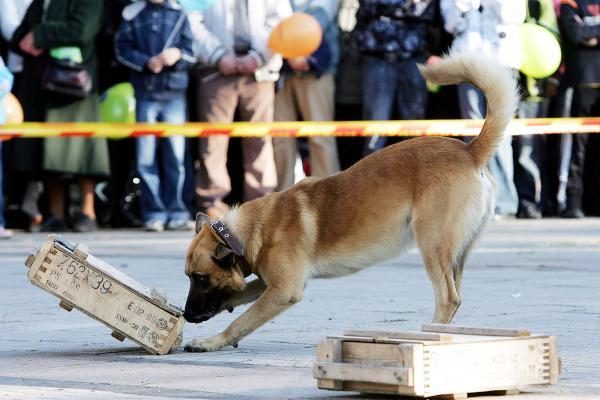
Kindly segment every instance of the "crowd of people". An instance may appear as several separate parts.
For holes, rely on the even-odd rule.
[[[198,7],[185,7],[195,1],[157,0],[0,0],[0,80],[0,97],[10,88],[23,107],[25,122],[98,122],[102,93],[119,82],[129,82],[134,87],[137,122],[168,122],[299,121],[479,118],[485,116],[485,99],[477,88],[467,85],[439,88],[428,86],[417,70],[418,64],[434,63],[449,49],[475,51],[493,56],[519,76],[523,95],[518,118],[600,116],[600,0],[228,0],[198,1]],[[200,210],[217,219],[234,204],[288,188],[305,175],[327,177],[401,138],[373,137],[248,138],[230,139],[227,135],[217,134],[195,139],[147,136],[117,140],[94,137],[12,139],[3,144],[4,202],[0,200],[0,237],[7,238],[13,233],[5,227],[48,232],[89,232],[101,226],[139,226],[148,231],[192,229],[191,216]],[[538,218],[545,216],[581,217],[600,214],[600,148],[594,134],[507,136],[489,166],[498,183],[497,217]],[[280,21],[298,11],[312,15],[322,27],[323,39],[312,55],[284,60],[268,48],[269,33]],[[561,41],[562,67],[551,77],[536,80],[519,72],[522,61],[520,26],[524,23],[538,24]],[[68,92],[57,90],[49,70],[62,68],[58,54],[68,48],[73,60],[93,84]]]

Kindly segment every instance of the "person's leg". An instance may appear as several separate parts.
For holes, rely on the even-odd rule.
[[[244,138],[242,144],[244,171],[244,200],[247,201],[260,197],[273,191],[277,184],[277,178],[271,138]],[[256,82],[252,77],[246,76],[241,78],[240,87],[240,118],[244,121],[257,122],[261,121],[268,122],[273,121],[274,87],[273,82]]]
[[[0,239],[9,239],[12,235],[12,231],[5,229],[4,206],[4,199],[3,180],[3,176],[4,172],[2,154],[2,143],[0,140]]]
[[[517,218],[541,218],[541,196],[542,184],[540,168],[541,162],[541,136],[537,135],[522,135],[513,137],[514,181],[518,196],[518,203]],[[518,114],[519,118],[540,118],[544,103],[540,101],[523,101],[520,105]]]
[[[411,59],[398,63],[397,70],[398,81],[397,96],[397,102],[398,118],[405,120],[417,120],[424,119],[426,111],[428,98],[428,93],[425,80],[418,70],[416,62],[423,63],[424,60]]]
[[[294,184],[295,176],[295,168],[296,160],[298,156],[297,141],[295,137],[273,137],[272,140],[277,177],[277,184],[276,191],[281,191],[290,187]],[[281,85],[275,96],[274,109],[274,121],[298,121],[298,115],[295,88],[296,82],[299,78],[291,76],[284,77]]]
[[[142,221],[146,229],[156,231],[163,230],[167,217],[166,209],[160,195],[160,175],[157,160],[157,138],[153,136],[148,135],[137,138],[136,149],[136,166],[141,179],[141,201],[140,208]],[[136,111],[137,121],[151,123],[157,122],[160,109],[160,103],[155,101],[137,100]]]
[[[213,134],[205,138],[199,138],[199,167],[196,178],[196,193],[198,197],[198,207],[201,211],[206,212],[213,217],[220,217],[227,209],[221,200],[231,192],[231,183],[227,167],[227,154],[229,139],[228,135]],[[220,76],[209,81],[200,83],[199,92],[199,116],[201,121],[220,123],[232,122],[236,108],[238,99],[237,83],[240,77],[224,77]]]
[[[185,137],[181,136],[170,136],[161,140],[159,147],[162,170],[161,179],[161,197],[167,213],[167,229],[189,229],[193,226],[188,223],[190,219],[189,213],[183,199],[183,188],[185,177]],[[184,97],[181,98],[162,102],[161,118],[162,122],[177,124],[185,123],[186,119],[186,102]]]
[[[362,86],[363,108],[363,119],[368,120],[389,120],[392,115],[392,109],[395,97],[397,80],[395,63],[389,62],[382,59],[371,57],[365,57],[363,63]],[[367,139],[363,153],[366,156],[384,147],[388,138],[381,136],[374,136]]]
[[[496,181],[498,189],[496,200],[496,214],[501,215],[510,215],[516,213],[518,200],[516,190],[513,181],[512,140],[511,136],[506,135],[500,144],[496,153],[490,161],[488,165],[489,169]],[[482,119],[485,115],[485,99],[481,91],[474,86],[469,84],[462,84],[458,85],[459,102],[462,118],[469,119]]]
[[[308,121],[332,121],[334,118],[334,103],[335,81],[334,75],[330,73],[326,73],[318,78],[311,76],[297,79],[297,96],[299,109],[303,120]],[[311,163],[311,175],[318,177],[327,177],[340,171],[340,166],[335,137],[317,136],[308,139]]]
[[[589,134],[572,134],[572,139],[571,156],[569,166],[568,179],[566,189],[566,208],[561,215],[566,218],[581,218],[585,216],[582,209],[582,201],[584,188],[583,185],[584,167],[586,156],[586,149],[588,142]],[[595,100],[595,89],[575,87],[573,92],[572,115],[575,117],[584,117],[592,115],[591,111]]]

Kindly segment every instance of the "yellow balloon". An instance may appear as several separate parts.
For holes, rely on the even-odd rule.
[[[538,79],[545,78],[553,74],[559,67],[562,59],[560,44],[553,34],[548,30],[540,26],[533,23],[523,23],[521,29],[523,63],[520,70],[527,76]]]
[[[2,102],[2,106],[6,114],[6,124],[18,124],[23,122],[24,118],[23,110],[21,105],[17,98],[11,93],[8,93],[4,98]]]
[[[291,58],[308,56],[318,49],[321,43],[323,33],[320,25],[316,19],[310,15],[305,13],[296,13],[279,22],[272,31],[269,37],[268,46],[275,52],[279,53],[285,58]]]

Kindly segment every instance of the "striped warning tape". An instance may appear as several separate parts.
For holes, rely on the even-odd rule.
[[[181,125],[166,124],[118,123],[28,123],[8,125],[0,125],[0,139],[39,137],[103,137],[115,139],[148,135],[163,137],[178,135],[189,137],[204,137],[212,135],[228,135],[234,137],[262,137],[266,136],[285,137],[334,136],[434,136],[438,135],[449,136],[473,136],[478,134],[483,124],[483,120],[414,120],[412,121],[360,121],[342,122],[338,121],[316,122],[283,122],[263,123],[259,122],[213,123],[188,123]],[[600,133],[600,117],[596,118],[566,118],[520,119],[513,120],[507,129],[507,133],[513,135],[576,133]]]

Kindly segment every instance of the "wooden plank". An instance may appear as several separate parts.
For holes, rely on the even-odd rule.
[[[342,361],[342,341],[331,339],[318,344],[317,349],[317,361],[326,362],[336,363]],[[343,382],[337,380],[321,378],[323,379],[317,379],[318,387],[323,389],[334,390],[343,390]]]
[[[343,381],[343,390],[356,392],[372,394],[403,395],[414,396],[415,393],[412,387],[403,386],[368,382],[348,381]]]
[[[421,330],[424,332],[432,332],[452,334],[474,335],[489,336],[518,337],[525,337],[530,336],[530,332],[527,330],[512,329],[492,328],[482,328],[474,327],[458,326],[443,324],[423,324]]]
[[[320,379],[328,379],[348,381],[354,381],[401,385],[406,386],[412,386],[413,382],[412,377],[412,368],[390,367],[383,367],[360,364],[328,363],[329,362],[315,362],[313,369],[313,377]]]
[[[550,383],[550,378],[547,367],[547,346],[547,338],[532,338],[509,341],[475,342],[434,346],[424,346],[424,396],[431,396],[452,393],[465,393],[517,389],[524,386]]]
[[[330,335],[332,336],[327,336],[327,339],[332,339],[342,341],[363,342],[374,343],[375,339],[371,337],[348,336],[340,335]]]
[[[351,342],[342,342],[342,360],[344,363],[357,364],[366,364],[384,366],[391,366],[389,365],[411,368],[414,363],[413,354],[413,345],[386,344]]]
[[[344,336],[372,337],[376,341],[380,341],[388,339],[404,339],[422,341],[451,341],[452,337],[448,335],[436,333],[426,333],[422,332],[400,331],[396,332],[390,331],[366,330],[348,330],[344,331]]]

